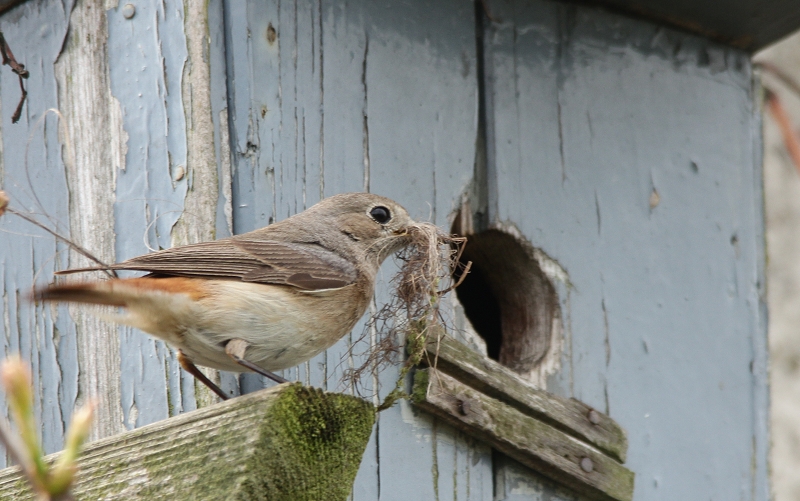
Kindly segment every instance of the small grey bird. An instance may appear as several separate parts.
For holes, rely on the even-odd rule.
[[[111,266],[66,270],[61,274],[100,270],[134,270],[148,272],[145,277],[50,285],[33,293],[36,300],[87,303],[123,307],[124,313],[110,317],[114,321],[137,328],[165,341],[177,350],[181,365],[225,400],[226,395],[200,372],[194,364],[236,372],[252,370],[280,382],[285,381],[271,372],[294,366],[307,360],[329,347],[351,330],[365,312],[373,295],[376,276],[382,261],[409,243],[408,228],[414,223],[404,208],[388,198],[366,193],[351,193],[331,196],[299,214],[261,229],[221,240],[177,247],[137,257]]]

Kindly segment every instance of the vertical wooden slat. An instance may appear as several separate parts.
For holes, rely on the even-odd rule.
[[[71,238],[107,264],[115,261],[114,203],[117,172],[124,170],[128,136],[122,127],[120,102],[111,94],[108,57],[105,49],[108,37],[105,11],[92,1],[77,1],[69,17],[70,29],[63,48],[55,63],[56,81],[59,90],[58,107],[64,117],[61,125],[62,161],[65,166],[70,197],[69,217]],[[82,400],[101,397],[104,403],[98,407],[96,423],[92,430],[92,439],[119,433],[124,430],[120,398],[120,365],[118,328],[86,312],[85,308],[74,307],[69,309],[75,322],[78,343],[79,391]],[[70,267],[92,266],[96,264],[73,251],[70,256]],[[45,281],[52,279],[49,274],[41,278]],[[97,130],[107,131],[102,136]]]
[[[297,4],[286,2],[247,4],[226,2],[229,47],[229,75],[233,141],[235,145],[234,225],[238,233],[290,216],[324,195],[368,189],[403,202],[415,218],[446,225],[450,213],[471,176],[474,157],[477,98],[473,3],[455,1],[442,5],[359,2],[346,4]],[[443,423],[433,432],[431,417],[414,417],[410,408],[398,406],[380,415],[377,434],[372,438],[354,489],[354,499],[433,499],[437,489],[441,499],[491,499],[491,472],[488,449],[465,439]],[[349,390],[340,386],[342,371],[351,365],[347,344],[362,335],[364,326],[358,325],[351,336],[297,370],[284,371],[287,376],[334,389]],[[386,299],[387,282],[395,269],[389,264],[382,273],[378,304]],[[396,369],[380,375],[384,393],[395,384]],[[245,376],[245,388],[257,387],[261,384]],[[428,479],[411,485],[402,478]],[[433,19],[448,19],[443,26]],[[368,377],[366,391],[373,391]],[[419,437],[408,441],[408,433]]]
[[[20,5],[0,18],[0,27],[18,60],[27,66],[32,76],[26,82],[28,97],[19,123],[13,125],[10,121],[20,99],[19,79],[5,67],[0,72],[0,107],[2,111],[2,185],[11,199],[11,207],[32,212],[65,233],[69,231],[69,194],[66,170],[61,162],[62,152],[59,142],[58,117],[46,110],[58,107],[58,90],[53,63],[57,58],[67,32],[70,4],[46,1]],[[17,352],[32,365],[36,395],[36,415],[43,424],[42,435],[45,451],[52,452],[61,448],[65,421],[71,414],[79,389],[78,348],[75,329],[66,307],[37,308],[25,299],[35,281],[40,280],[67,264],[66,247],[56,243],[44,232],[7,213],[0,221],[0,262],[2,266],[2,319],[0,323],[1,357]],[[7,413],[5,401],[1,395],[2,413]],[[0,465],[7,465],[5,454],[1,454]],[[53,219],[48,221],[42,213],[48,213]]]
[[[573,286],[564,310],[569,342],[562,371],[552,379],[549,388],[605,411],[627,430],[630,443],[628,465],[637,475],[635,499],[741,498],[766,499],[767,428],[763,415],[766,395],[765,336],[761,299],[763,292],[763,247],[760,196],[759,122],[754,111],[750,63],[747,54],[653,25],[582,7],[556,3],[490,1],[491,13],[504,21],[487,30],[487,68],[491,68],[489,121],[494,124],[490,158],[497,180],[495,221],[512,221],[529,240],[564,267]]]
[[[192,19],[184,20],[183,3],[136,2],[134,15],[126,17],[120,5],[107,10],[103,2],[86,0],[73,5],[56,2],[28,2],[4,14],[0,21],[14,52],[32,73],[26,84],[30,93],[20,125],[3,124],[3,160],[2,185],[11,195],[14,208],[29,211],[59,233],[70,236],[107,262],[173,244],[173,226],[183,213],[188,228],[206,233],[175,235],[179,240],[214,238],[218,212],[225,228],[225,204],[216,200],[226,192],[217,179],[225,179],[226,162],[217,162],[229,154],[220,143],[221,132],[227,133],[222,31],[210,29],[205,8],[192,10]],[[40,284],[52,280],[53,270],[84,264],[51,237],[8,214],[0,222],[8,237],[0,238],[3,249],[3,315],[4,353],[19,352],[32,363],[41,403],[37,404],[47,452],[61,449],[63,430],[77,400],[99,396],[101,404],[93,437],[104,436],[196,407],[194,379],[183,377],[174,358],[165,345],[141,333],[109,326],[80,309],[49,305],[34,309],[25,299],[36,276]],[[19,97],[18,83],[10,72],[1,72],[3,110],[10,116]],[[221,27],[222,11],[220,2],[211,2],[215,24]],[[213,63],[223,76],[210,77],[209,65]],[[187,129],[192,139],[192,154],[187,158]],[[186,32],[195,52],[187,53]]]
[[[187,165],[186,133],[187,122],[182,97],[182,73],[188,57],[183,26],[183,3],[136,2],[134,15],[129,20],[123,13],[124,4],[107,11],[108,25],[108,56],[111,62],[110,70],[112,92],[122,106],[124,127],[129,136],[125,170],[118,173],[115,206],[115,230],[117,234],[117,259],[121,260],[171,245],[171,229],[181,214],[189,177],[174,182],[173,174]],[[129,429],[169,417],[170,397],[179,392],[179,376],[176,363],[165,344],[130,328],[121,328],[120,356],[122,373],[121,404]]]

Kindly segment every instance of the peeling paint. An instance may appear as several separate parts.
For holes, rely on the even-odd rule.
[[[65,144],[62,152],[70,196],[70,236],[106,263],[115,262],[114,195],[117,169],[124,169],[127,136],[121,127],[121,112],[119,103],[110,93],[108,58],[106,50],[107,32],[105,11],[97,8],[90,0],[78,0],[71,13],[69,34],[55,64],[59,106],[62,115]],[[76,308],[71,308],[78,339],[78,357],[80,368],[79,389],[80,403],[89,398],[100,398],[109,403],[119,401],[120,367],[117,328],[82,313]],[[95,439],[124,431],[122,412],[118,405],[99,405],[90,438]],[[70,267],[77,267],[94,265],[77,253],[70,253]],[[97,134],[97,130],[106,130],[109,134]]]
[[[188,60],[184,67],[182,82],[182,90],[188,126],[186,132],[188,157],[186,166],[191,182],[184,199],[184,212],[175,224],[171,232],[171,242],[173,246],[212,240],[215,238],[215,225],[218,196],[218,179],[210,91],[210,64],[204,55],[208,50],[208,18],[205,10],[206,2],[199,0],[189,0],[186,9],[185,29],[188,52]]]
[[[230,142],[228,116],[227,107],[219,112],[220,134],[219,140],[220,148],[220,180],[221,192],[223,199],[223,212],[227,230],[229,235],[233,234],[233,205],[232,186],[232,167]]]

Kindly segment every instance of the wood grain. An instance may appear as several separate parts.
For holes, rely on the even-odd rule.
[[[348,395],[328,393],[294,384],[285,384],[191,412],[114,437],[91,443],[81,456],[79,480],[73,491],[77,500],[134,500],[167,499],[219,500],[280,499],[305,500],[344,500],[348,496],[374,423],[374,409],[370,403]],[[0,471],[0,498],[20,500],[34,499],[15,467]]]
[[[579,440],[500,401],[482,393],[433,368],[417,371],[414,381],[414,400],[418,406],[433,413],[463,431],[488,442],[496,449],[512,458],[579,493],[603,500],[630,501],[633,496],[634,474],[612,459]]]
[[[423,358],[424,363],[432,365],[440,371],[448,374],[477,390],[508,405],[525,414],[543,421],[575,438],[588,442],[613,458],[621,462],[625,461],[628,442],[625,431],[614,420],[586,404],[574,399],[563,398],[533,386],[511,370],[488,358],[470,349],[452,338],[442,335],[438,340],[432,341],[426,346],[427,356]]]

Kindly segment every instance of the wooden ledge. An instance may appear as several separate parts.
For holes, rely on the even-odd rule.
[[[440,417],[457,428],[484,441],[510,457],[577,492],[583,493],[594,499],[618,501],[631,501],[633,493],[634,474],[622,465],[628,447],[624,430],[609,417],[576,400],[563,398],[534,387],[506,368],[446,336],[441,336],[438,342],[427,344],[425,361],[430,367],[418,369],[414,376],[413,401],[419,407]]]
[[[426,355],[423,359],[423,364],[434,365],[440,371],[446,373],[476,389],[513,407],[597,448],[618,461],[625,462],[628,444],[625,430],[608,416],[575,399],[560,397],[532,385],[508,368],[474,351],[456,340],[445,335],[441,335],[438,340],[429,343],[426,347]]]
[[[78,500],[153,500],[166,499],[217,500],[345,500],[350,492],[375,420],[374,405],[361,399],[347,395],[326,392],[296,384],[287,383],[162,421],[119,435],[88,444],[79,461],[80,470],[78,482],[72,491]],[[0,499],[28,500],[34,498],[15,467],[0,470]]]

